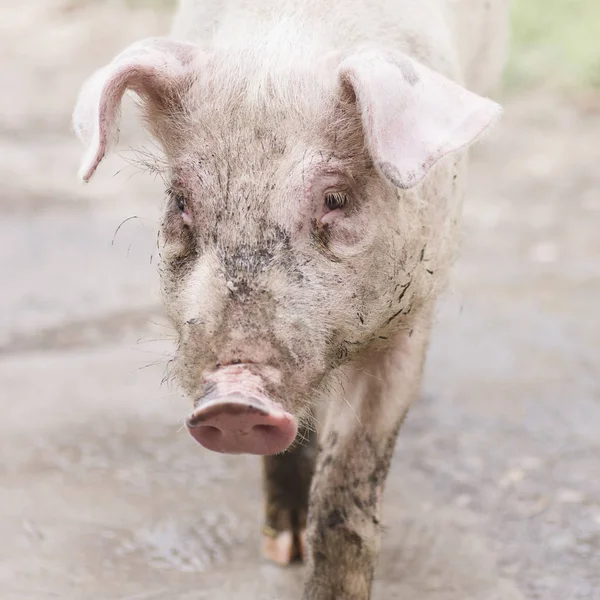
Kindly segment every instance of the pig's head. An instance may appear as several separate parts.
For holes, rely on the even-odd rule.
[[[220,452],[270,454],[285,450],[295,439],[298,424],[310,418],[312,404],[339,366],[411,327],[412,319],[433,292],[451,201],[452,174],[425,176],[439,158],[467,147],[494,119],[500,108],[400,53],[386,54],[371,50],[297,58],[271,56],[265,61],[261,49],[243,52],[202,51],[195,45],[159,39],[136,43],[91,77],[82,89],[74,117],[76,131],[87,147],[80,174],[87,182],[117,136],[120,101],[127,90],[136,93],[148,128],[166,154],[168,188],[160,242],[162,283],[165,307],[179,335],[175,377],[195,404],[188,425],[193,436],[206,447]]]

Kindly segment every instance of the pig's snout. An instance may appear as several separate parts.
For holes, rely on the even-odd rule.
[[[293,441],[296,435],[297,426],[293,417],[281,409],[266,409],[256,406],[250,399],[240,398],[229,398],[210,403],[195,411],[188,421],[188,427],[193,437],[204,447],[213,451],[232,454],[243,453],[263,455],[275,454],[284,451]]]
[[[210,392],[200,399],[192,415],[188,418],[187,425],[191,434],[201,445],[210,450],[223,453],[234,454],[244,453],[263,455],[277,454],[287,449],[294,440],[297,432],[297,424],[295,418],[278,404],[267,397],[254,383],[252,375],[248,377],[249,381],[231,381],[232,378],[237,380],[242,373],[231,372],[232,368],[224,373],[219,373],[213,378],[223,380],[210,388]]]

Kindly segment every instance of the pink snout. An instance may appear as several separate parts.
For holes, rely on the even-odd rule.
[[[186,422],[191,434],[201,445],[210,450],[223,453],[234,454],[244,453],[262,455],[269,455],[283,452],[294,441],[297,431],[297,425],[293,416],[274,403],[264,398],[256,398],[240,396],[232,396],[225,398],[211,401],[199,407]]]

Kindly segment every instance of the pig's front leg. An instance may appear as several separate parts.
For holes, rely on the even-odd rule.
[[[283,454],[263,457],[263,468],[266,510],[263,537],[263,553],[268,559],[285,566],[295,558],[304,558],[306,542],[306,524],[310,486],[315,466],[317,447],[317,434],[313,431],[303,427],[299,432],[297,440],[293,447]]]
[[[311,491],[308,527],[308,570],[303,600],[368,600],[380,541],[380,514],[383,491],[398,431],[412,401],[418,392],[429,327],[421,333],[403,334],[392,349],[376,354],[354,367],[345,369],[339,396],[331,400]]]

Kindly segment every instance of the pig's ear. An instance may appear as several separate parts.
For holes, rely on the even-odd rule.
[[[169,102],[178,97],[178,93],[188,80],[191,72],[190,65],[199,50],[194,45],[161,38],[153,38],[140,41],[130,46],[117,56],[111,63],[96,71],[82,86],[73,115],[73,125],[76,133],[86,147],[79,173],[80,177],[86,182],[91,178],[102,159],[118,138],[121,99],[127,90],[133,91],[145,102],[150,102],[167,107]]]
[[[407,189],[419,183],[433,165],[446,154],[466,148],[500,115],[501,107],[493,101],[479,96],[403,54],[387,56],[377,52],[363,51],[345,58],[340,65],[341,85],[350,86],[356,98],[362,121],[367,147],[376,166],[397,187]]]

